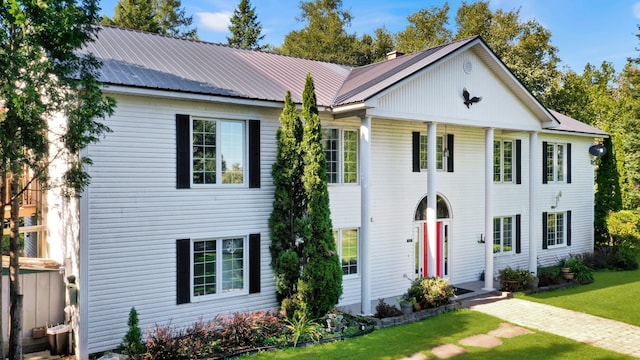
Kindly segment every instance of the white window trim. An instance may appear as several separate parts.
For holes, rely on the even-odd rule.
[[[190,120],[189,130],[190,134],[190,140],[189,138],[190,148],[189,156],[190,160],[190,184],[192,188],[217,188],[240,187],[248,187],[248,168],[249,164],[248,147],[248,121],[246,120],[222,118],[213,118],[198,116],[192,116]],[[195,120],[199,120],[216,121],[216,147],[220,146],[223,134],[220,128],[222,122],[229,122],[242,123],[244,129],[242,149],[243,153],[242,157],[243,161],[243,181],[239,184],[225,184],[221,183],[222,179],[222,156],[219,156],[218,147],[216,150],[216,180],[221,181],[214,184],[198,184],[193,182],[193,176],[194,172],[193,165],[193,124]]]
[[[337,228],[333,230],[338,234],[338,238],[336,240],[335,238],[337,250],[341,268],[342,271],[342,231],[347,230],[355,230],[357,238],[357,265],[356,263],[357,268],[355,274],[350,274],[344,275],[343,273],[343,278],[359,278],[361,271],[361,260],[360,237],[360,229],[356,227],[346,227],[342,228]]]
[[[249,247],[248,235],[243,235],[239,236],[228,236],[216,238],[205,238],[191,239],[190,244],[190,302],[195,303],[215,299],[221,299],[250,294],[249,293],[249,277],[248,260]],[[216,282],[217,286],[215,294],[211,294],[196,296],[194,294],[194,243],[202,241],[216,241],[216,251],[221,251],[222,247],[220,245],[223,240],[241,238],[243,239],[243,289],[230,292],[222,292],[222,271],[223,261],[218,261],[216,265]],[[222,259],[221,255],[216,257]]]
[[[547,249],[563,248],[567,247],[567,211],[560,211],[556,212],[551,212],[547,213],[547,218],[546,220],[548,225],[548,219],[550,215],[556,215],[555,222],[555,226],[557,229],[557,215],[562,213],[563,217],[563,227],[561,231],[562,233],[562,244],[557,244],[557,238],[558,230],[555,231],[556,239],[556,244],[552,245],[549,244],[549,239],[548,235],[549,229],[547,224],[547,233],[546,238],[547,244]]]
[[[511,184],[515,183],[515,172],[516,168],[515,153],[515,140],[511,139],[500,138],[496,138],[493,142],[500,142],[500,179],[495,181],[495,172],[494,175],[494,183],[501,184]],[[510,142],[512,149],[511,164],[512,167],[511,172],[511,180],[506,181],[504,180],[505,176],[504,165],[504,142]],[[494,164],[495,167],[495,161]]]
[[[328,182],[329,186],[343,185],[344,186],[353,186],[359,184],[360,176],[360,167],[359,156],[360,158],[359,150],[361,145],[359,138],[359,130],[354,128],[344,127],[327,127],[322,130],[338,130],[338,167],[337,182]],[[356,138],[356,182],[344,182],[345,168],[345,163],[344,159],[345,151],[345,132],[348,131],[355,132]]]
[[[500,256],[511,255],[515,254],[516,242],[516,218],[515,214],[510,216],[498,216],[494,217],[494,221],[496,219],[500,219],[500,251],[492,253],[495,256]],[[504,251],[504,235],[503,237],[504,231],[504,218],[510,218],[512,227],[511,228],[511,251]],[[495,230],[494,232],[494,247],[495,245]]]
[[[567,147],[568,143],[554,142],[547,142],[547,146],[553,146],[553,166],[547,168],[547,174],[544,175],[547,179],[547,183],[567,183]],[[558,163],[557,148],[559,144],[563,147],[562,158],[562,180],[557,180],[558,168]],[[553,179],[548,179],[548,173],[549,171],[553,174]],[[544,160],[542,161],[547,161],[547,149],[545,149]]]
[[[447,172],[447,155],[446,157],[447,150],[447,146],[446,139],[445,135],[436,135],[436,162],[438,161],[437,146],[437,142],[441,140],[442,146],[442,151],[441,158],[442,168],[437,168],[436,166],[436,171],[443,172]],[[428,170],[428,163],[427,167],[423,167],[422,160],[423,139],[425,139],[424,142],[426,148],[427,144],[426,139],[428,135],[425,133],[420,133],[420,142],[419,140],[420,146],[420,171],[424,171]]]

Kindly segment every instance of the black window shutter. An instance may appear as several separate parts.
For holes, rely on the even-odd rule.
[[[547,229],[548,231],[547,224],[547,212],[543,212],[542,215],[542,249],[547,249]]]
[[[516,147],[515,151],[516,159],[515,158],[516,166],[516,184],[521,184],[522,182],[522,141],[518,138],[515,143]]]
[[[515,250],[516,254],[520,254],[521,252],[521,216],[519,213],[516,217],[515,232],[516,230],[515,239],[516,237]]]
[[[260,178],[260,121],[256,120],[251,120],[248,122],[249,160],[248,168],[249,174],[249,188],[261,188]]]
[[[449,153],[447,159],[447,172],[454,172],[454,135],[452,134],[448,134],[447,137],[447,149]]]
[[[190,279],[191,275],[190,266],[190,239],[180,239],[176,241],[176,294],[177,304],[190,303]]]
[[[413,132],[412,135],[412,156],[413,172],[420,172],[420,133],[418,132]]]
[[[547,174],[548,170],[547,157],[547,142],[543,140],[542,145],[542,182],[543,184],[547,184]]]
[[[566,157],[567,162],[566,167],[567,165],[567,183],[569,183],[569,185],[572,181],[571,170],[572,166],[571,159],[571,152],[572,154],[571,147],[571,143],[568,143],[566,147],[566,149],[567,155],[566,153],[567,159]]]
[[[259,293],[261,286],[260,282],[261,278],[260,269],[260,233],[256,234],[250,234],[249,237],[249,293]]]
[[[566,227],[567,225],[566,232],[566,242],[567,246],[571,246],[571,211],[567,211],[566,214]]]
[[[190,147],[191,149],[190,140],[190,115],[176,114],[176,188],[180,189],[189,188],[190,186]]]

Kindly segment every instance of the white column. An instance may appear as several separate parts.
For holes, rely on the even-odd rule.
[[[529,135],[529,218],[529,270],[532,274],[537,275],[537,249],[538,243],[536,235],[536,224],[538,224],[538,219],[536,207],[536,203],[535,184],[537,184],[541,175],[536,170],[540,168],[537,155],[538,151],[537,133],[532,131]]]
[[[370,267],[370,258],[369,254],[370,248],[369,244],[370,238],[371,216],[371,119],[370,115],[361,117],[360,136],[360,175],[361,197],[361,216],[360,239],[360,257],[361,289],[361,308],[363,316],[372,314],[371,308]]]
[[[494,151],[494,129],[491,128],[486,129],[485,146],[485,278],[483,290],[494,290],[493,277],[494,270],[493,267],[493,173]]]
[[[427,276],[436,276],[436,258],[437,254],[436,239],[436,227],[437,205],[436,182],[436,149],[437,127],[436,123],[432,122],[428,124],[427,143],[427,159],[428,163],[427,176],[427,237],[428,241],[427,248],[428,253]]]

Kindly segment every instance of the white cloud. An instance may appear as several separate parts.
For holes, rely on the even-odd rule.
[[[230,24],[230,17],[232,16],[232,12],[199,12],[195,14],[199,19],[199,26],[211,30],[215,32],[228,32],[228,28]]]
[[[633,13],[635,18],[640,19],[640,2],[638,2],[633,5]]]

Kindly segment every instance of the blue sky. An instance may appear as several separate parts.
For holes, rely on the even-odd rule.
[[[620,71],[628,58],[640,55],[636,48],[640,48],[640,42],[636,37],[640,20],[640,0],[490,0],[490,8],[494,11],[501,8],[506,11],[520,9],[520,20],[534,19],[552,32],[552,44],[558,48],[562,66],[568,66],[580,74],[588,62],[598,66],[604,61],[613,63],[616,71]],[[444,1],[419,0],[342,0],[343,9],[350,11],[353,17],[351,25],[346,31],[360,35],[365,33],[372,34],[376,28],[383,26],[393,33],[403,30],[407,25],[407,16],[423,8],[442,5]],[[229,19],[240,0],[182,0],[182,4],[187,13],[193,15],[199,37],[205,41],[224,43],[229,35],[228,29]],[[300,15],[299,0],[251,0],[250,3],[256,8],[257,16],[263,27],[264,43],[279,46],[289,31],[299,29],[304,25],[295,19]],[[111,16],[117,0],[102,0],[101,5],[103,14]],[[456,12],[462,1],[454,0],[448,2],[451,8],[449,25],[453,26]]]

